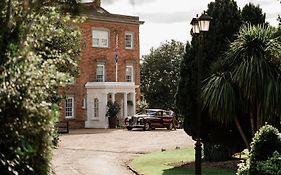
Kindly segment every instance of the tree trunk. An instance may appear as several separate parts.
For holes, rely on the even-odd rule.
[[[247,147],[248,151],[250,151],[250,148],[249,143],[243,130],[244,129],[242,129],[237,117],[235,115],[234,119],[235,123],[242,138],[244,142],[246,147]]]
[[[257,104],[256,118],[257,122],[256,120],[256,130],[258,130],[261,126],[262,124],[260,112],[260,104]]]
[[[252,137],[254,137],[256,130],[256,126],[254,116],[254,115],[251,111],[250,116],[251,129]]]

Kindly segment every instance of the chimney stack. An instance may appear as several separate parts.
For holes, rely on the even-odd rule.
[[[94,0],[94,3],[96,7],[101,7],[101,0]]]

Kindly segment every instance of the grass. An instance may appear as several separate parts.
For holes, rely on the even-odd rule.
[[[136,171],[141,174],[146,175],[194,175],[194,168],[180,167],[173,167],[170,163],[186,162],[195,160],[194,159],[194,149],[190,148],[185,148],[187,149],[178,149],[170,151],[160,152],[156,152],[139,156],[131,162],[131,167]],[[235,172],[231,170],[215,168],[203,168],[202,170],[202,174],[207,175],[235,175]]]

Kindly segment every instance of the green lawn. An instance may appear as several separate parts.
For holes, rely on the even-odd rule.
[[[170,163],[193,161],[194,159],[194,149],[190,148],[186,149],[180,149],[169,151],[162,152],[158,152],[142,155],[138,157],[131,162],[131,167],[135,170],[141,174],[148,175],[194,175],[194,168],[175,168],[168,163]],[[209,168],[211,169],[202,169],[202,174],[207,175],[235,175],[235,172],[231,170],[223,169]]]

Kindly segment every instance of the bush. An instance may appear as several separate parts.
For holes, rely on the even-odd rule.
[[[249,155],[249,156],[246,161],[239,164],[238,165],[237,175],[280,175],[281,173],[280,166],[281,168],[281,155],[280,157],[281,149],[281,139],[280,139],[278,130],[270,125],[265,125],[256,133],[251,143],[251,149]]]
[[[120,110],[120,106],[115,100],[114,104],[112,101],[108,101],[107,106],[108,107],[106,115],[110,117],[116,117],[118,113]]]
[[[270,157],[271,157],[274,151],[278,151],[280,154],[281,150],[281,141],[279,137],[279,133],[278,130],[270,125],[265,125],[258,131],[256,133],[251,143],[250,157],[252,161],[253,160],[257,161],[266,160]]]
[[[204,160],[209,161],[222,161],[229,160],[231,157],[232,156],[230,150],[226,147],[224,145],[218,144],[212,144],[208,143],[207,145],[205,142],[204,147]]]
[[[258,161],[257,164],[257,170],[260,174],[265,175],[281,175],[281,154],[276,151],[272,154],[274,155],[267,160],[265,161]]]
[[[59,7],[56,8],[58,0],[42,1],[29,1],[30,5],[23,8],[22,1],[14,0],[12,1],[1,1],[1,10],[0,21],[6,21],[1,27],[6,30],[0,30],[0,102],[0,166],[0,175],[49,175],[51,172],[51,166],[52,150],[57,141],[57,136],[55,132],[54,125],[60,115],[59,110],[60,97],[59,92],[59,87],[64,87],[70,78],[77,75],[80,49],[80,33],[74,26],[76,22],[70,16],[60,13]],[[6,13],[9,14],[9,18],[4,17]],[[27,12],[24,8],[28,8]]]

